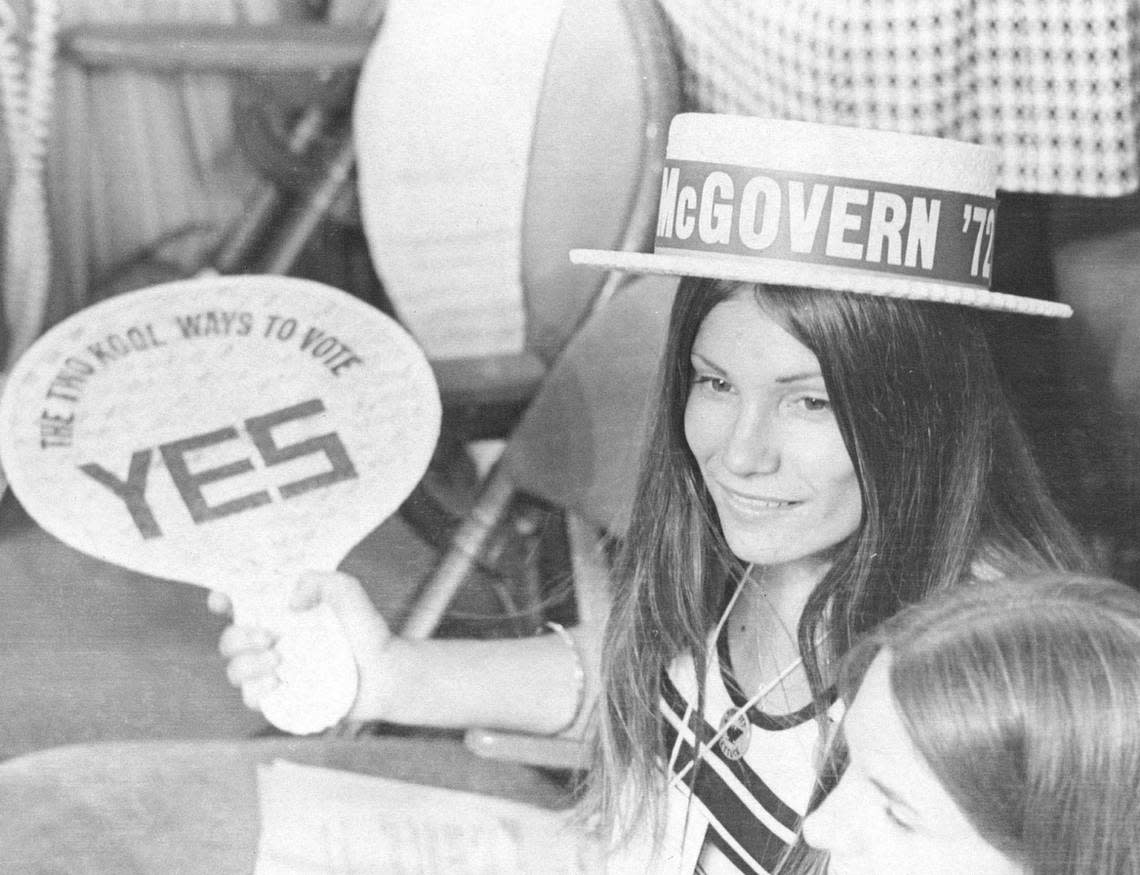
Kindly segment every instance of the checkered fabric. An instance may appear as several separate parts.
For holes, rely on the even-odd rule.
[[[673,24],[684,67],[691,109],[786,118],[957,138],[995,146],[1001,151],[1000,188],[1011,191],[1110,196],[1137,190],[1138,78],[1140,49],[1132,0],[659,0]]]

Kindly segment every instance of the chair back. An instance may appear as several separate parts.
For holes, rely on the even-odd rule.
[[[372,259],[398,313],[434,359],[531,351],[549,363],[574,332],[603,287],[605,275],[569,265],[567,251],[574,246],[626,248],[642,245],[651,228],[668,121],[679,108],[679,76],[663,18],[650,0],[391,0],[379,36],[362,71],[355,102],[354,123],[362,220]]]
[[[518,488],[568,510],[616,537],[624,534],[628,525],[652,410],[657,400],[657,373],[665,346],[668,320],[678,280],[664,275],[632,278],[607,299],[572,339],[554,365],[512,436],[504,455],[506,467]]]
[[[549,54],[532,139],[522,226],[522,281],[525,292],[527,347],[548,362],[566,345],[609,280],[603,272],[570,264],[567,255],[570,248],[639,249],[651,246],[668,124],[680,107],[680,82],[677,62],[664,19],[654,0],[566,0]]]

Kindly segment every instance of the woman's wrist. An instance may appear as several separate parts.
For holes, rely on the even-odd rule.
[[[586,675],[584,659],[577,641],[561,624],[554,622],[546,622],[541,629],[554,634],[565,646],[572,660],[573,709],[562,725],[548,734],[555,735],[564,734],[576,727],[585,709],[586,695]]]
[[[391,636],[379,651],[371,666],[360,666],[361,684],[351,715],[354,720],[370,721],[379,720],[395,723],[410,722],[401,704],[408,701],[404,691],[406,684],[404,679],[414,676],[417,643],[397,636]]]
[[[350,718],[357,721],[378,720],[399,724],[446,728],[483,727],[534,733],[557,734],[572,730],[583,722],[590,703],[588,651],[572,630],[550,630],[545,634],[522,638],[489,640],[449,639],[412,640],[394,636],[379,643],[360,663],[361,686]]]

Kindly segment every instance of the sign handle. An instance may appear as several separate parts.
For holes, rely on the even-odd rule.
[[[338,618],[328,605],[320,604],[307,610],[297,611],[245,597],[233,599],[235,623],[266,628],[275,638],[274,648],[281,660],[276,671],[280,684],[259,703],[262,713],[273,726],[290,733],[301,735],[318,733],[335,725],[346,717],[356,699],[359,678],[355,660]]]

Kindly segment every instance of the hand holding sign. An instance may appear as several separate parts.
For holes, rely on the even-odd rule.
[[[302,570],[332,570],[354,544],[398,508],[424,473],[438,436],[441,412],[434,377],[420,349],[401,327],[372,307],[331,287],[302,279],[248,276],[187,280],[129,293],[94,305],[51,329],[16,363],[0,401],[0,459],[22,504],[44,529],[79,550],[149,575],[218,589],[232,598],[238,623],[270,628],[277,634],[282,685],[261,704],[267,719],[288,732],[314,732],[333,724],[349,711],[356,693],[356,665],[331,611],[324,607],[300,614],[287,609],[286,597]]]

